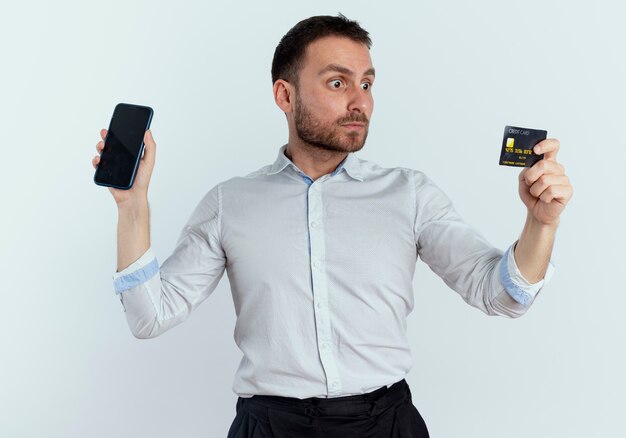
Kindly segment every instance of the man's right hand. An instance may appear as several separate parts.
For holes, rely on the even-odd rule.
[[[108,187],[118,206],[118,229],[117,272],[122,271],[147,251],[150,246],[149,206],[147,197],[148,187],[155,161],[156,145],[149,129],[144,136],[144,152],[139,164],[136,177],[131,189],[125,190]],[[96,148],[98,155],[93,158],[92,162],[94,169],[98,165],[107,133],[107,129],[101,129],[100,134],[102,141],[97,143]]]
[[[123,190],[109,187],[109,190],[118,206],[126,203],[138,201],[145,201],[147,197],[148,188],[155,162],[156,144],[153,138],[150,130],[147,130],[144,136],[144,152],[139,164],[136,176],[132,188],[127,190]],[[107,134],[107,129],[101,129],[100,134],[102,140],[97,143],[96,148],[98,154],[92,160],[93,167],[97,168],[104,145],[104,141]]]

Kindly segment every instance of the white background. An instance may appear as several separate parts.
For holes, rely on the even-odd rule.
[[[519,236],[526,213],[517,193],[517,169],[497,165],[505,124],[542,129],[561,140],[560,156],[576,192],[562,219],[553,256],[557,273],[527,314],[519,320],[489,317],[468,306],[420,261],[415,276],[416,308],[408,320],[415,364],[407,379],[433,437],[625,437],[626,387],[624,252],[624,109],[626,75],[624,5],[617,1],[480,1],[315,2],[313,7],[292,1],[219,3],[205,2],[14,2],[3,6],[0,18],[0,131],[1,169],[0,261],[2,284],[0,315],[0,437],[225,437],[236,410],[231,382],[241,356],[232,339],[235,316],[226,275],[210,299],[179,326],[151,341],[132,337],[110,279],[116,267],[116,207],[107,189],[94,185],[92,162],[100,128],[107,127],[115,103],[126,102],[150,105],[155,111],[152,127],[157,146],[156,166],[150,189],[153,247],[160,262],[170,254],[183,224],[205,192],[222,180],[249,173],[274,161],[278,148],[288,139],[285,118],[272,100],[270,66],[276,43],[297,22],[312,15],[342,13],[360,22],[373,36],[371,52],[378,79],[373,89],[376,104],[367,144],[357,155],[387,167],[403,166],[424,171],[443,188],[467,221],[481,230],[494,245],[504,249]]]

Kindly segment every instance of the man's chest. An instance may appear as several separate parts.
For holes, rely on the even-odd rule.
[[[344,275],[363,281],[381,281],[399,271],[413,270],[417,258],[413,229],[415,213],[410,191],[391,186],[367,190],[357,186],[349,190],[338,184],[279,191],[271,186],[241,192],[231,198],[224,196],[221,240],[227,259],[227,267],[233,274],[259,279],[287,275],[309,276],[315,270],[338,276]]]

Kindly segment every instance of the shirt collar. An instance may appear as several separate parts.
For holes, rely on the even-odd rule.
[[[363,181],[361,170],[361,165],[359,160],[352,151],[346,157],[337,167],[332,173],[333,176],[341,171],[342,168],[345,169],[349,176],[359,181]],[[278,173],[284,170],[288,165],[292,165],[295,170],[302,172],[284,153],[286,149],[287,145],[284,145],[279,149],[277,158],[267,173],[270,175]]]

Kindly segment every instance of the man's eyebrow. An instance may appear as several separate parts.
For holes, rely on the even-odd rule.
[[[345,67],[338,64],[329,64],[321,70],[318,74],[320,76],[330,71],[338,72],[347,75],[354,75],[353,71]],[[375,69],[372,67],[365,71],[364,76],[375,76]]]

